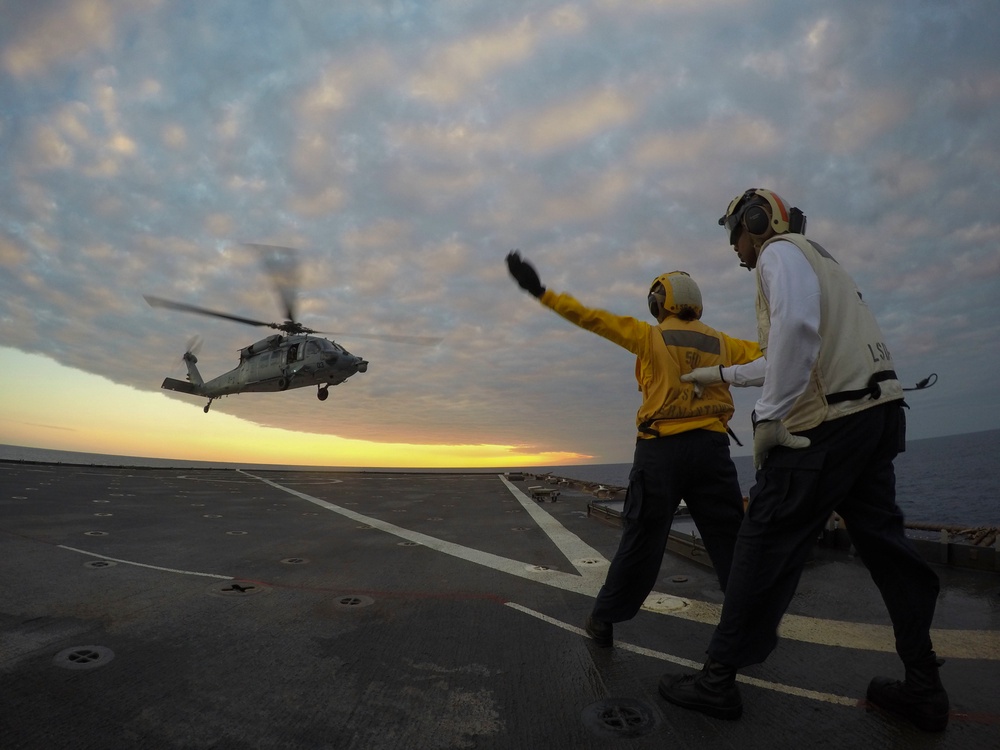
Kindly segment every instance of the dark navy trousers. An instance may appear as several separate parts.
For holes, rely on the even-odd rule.
[[[593,617],[604,622],[620,622],[633,618],[656,583],[673,517],[681,499],[686,502],[711,558],[722,588],[726,588],[733,551],[743,514],[742,496],[735,467],[729,455],[729,439],[727,434],[705,430],[693,430],[680,434],[637,441],[624,508],[622,538],[592,612]]]
[[[750,492],[750,501],[737,541],[721,619],[707,650],[711,659],[738,668],[764,661],[778,643],[777,629],[797,587],[804,566],[824,524],[834,510],[844,519],[848,535],[883,597],[894,629],[897,651],[905,664],[926,656],[932,648],[929,632],[939,590],[938,578],[905,536],[903,515],[895,501],[894,459],[905,443],[905,420],[901,400],[826,422],[802,434],[813,441],[807,449],[775,448],[768,456]]]

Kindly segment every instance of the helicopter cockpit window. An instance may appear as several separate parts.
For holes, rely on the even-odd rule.
[[[310,340],[306,346],[305,352],[305,356],[309,356],[319,354],[322,348],[318,341]]]

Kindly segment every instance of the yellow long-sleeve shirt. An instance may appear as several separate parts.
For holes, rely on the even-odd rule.
[[[570,295],[546,290],[539,301],[573,324],[602,336],[636,355],[635,374],[643,399],[636,418],[639,439],[676,434],[696,429],[724,432],[734,409],[728,385],[720,384],[705,387],[700,397],[696,396],[693,384],[681,382],[679,377],[697,367],[728,366],[749,362],[763,355],[756,342],[732,338],[698,321],[683,321],[672,316],[655,326],[628,316],[621,316],[599,309],[587,308]]]

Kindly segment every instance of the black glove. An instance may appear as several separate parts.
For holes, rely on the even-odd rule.
[[[518,251],[515,250],[508,253],[506,257],[506,262],[510,273],[517,282],[520,287],[536,297],[541,297],[545,291],[545,287],[541,285],[539,277],[533,266],[528,262],[522,259]]]

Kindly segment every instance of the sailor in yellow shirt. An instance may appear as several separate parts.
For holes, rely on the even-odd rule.
[[[662,275],[653,281],[647,301],[656,325],[584,306],[568,294],[558,294],[543,287],[533,266],[514,251],[505,258],[510,272],[520,286],[571,323],[610,340],[636,355],[636,377],[643,400],[637,414],[637,440],[623,514],[623,534],[585,629],[598,645],[609,646],[613,644],[613,623],[632,619],[656,583],[672,520],[680,501],[684,500],[701,534],[723,591],[727,584],[735,542],[743,514],[742,494],[729,450],[727,424],[735,409],[726,382],[704,386],[682,381],[680,377],[699,367],[724,367],[748,363],[763,356],[757,342],[734,339],[701,323],[702,300],[699,288],[687,273],[677,271]]]

